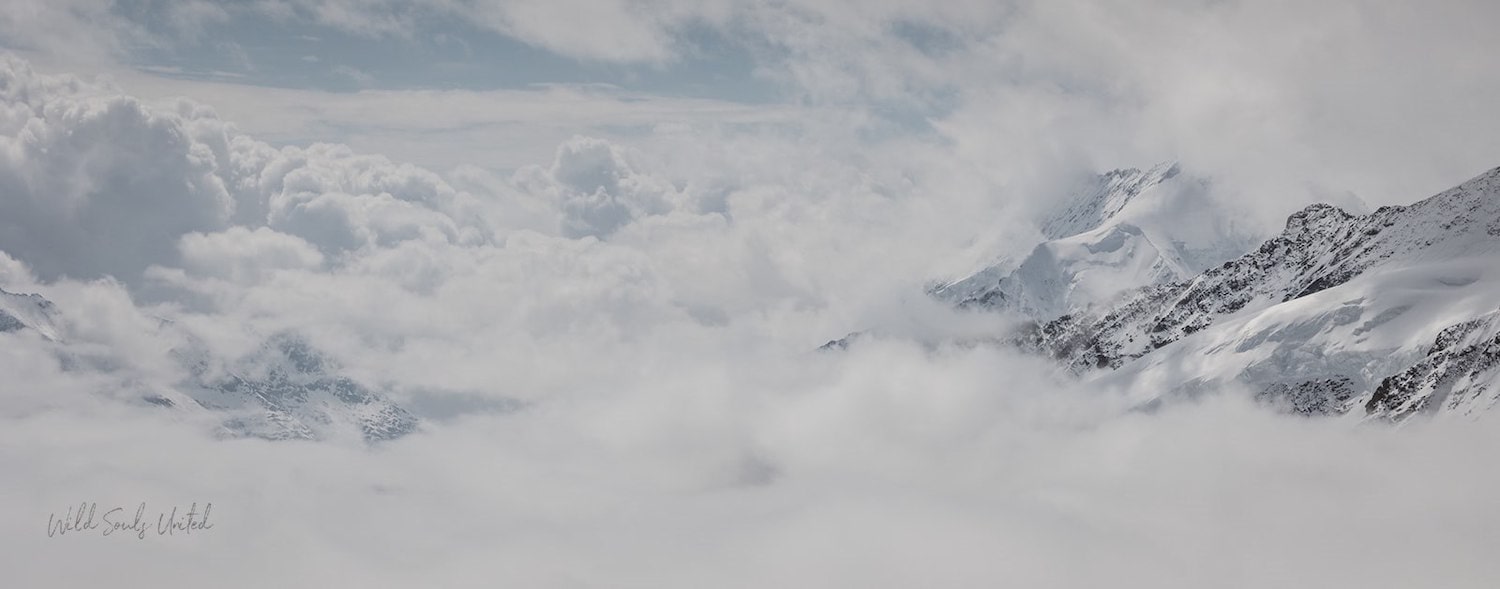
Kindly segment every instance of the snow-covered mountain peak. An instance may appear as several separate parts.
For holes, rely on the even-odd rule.
[[[171,321],[161,320],[162,336],[182,343],[170,350],[171,357],[183,370],[174,377],[187,376],[179,381],[134,382],[143,388],[142,402],[169,409],[192,412],[215,411],[225,435],[283,439],[361,438],[370,441],[393,439],[416,430],[419,419],[378,391],[343,374],[339,363],[297,334],[284,331],[266,338],[255,351],[229,358],[218,353],[197,336]],[[0,289],[0,335],[16,332],[38,333],[67,370],[127,369],[126,359],[100,355],[100,347],[70,341],[60,336],[69,314],[38,294],[17,294]]]
[[[393,439],[416,430],[418,419],[379,392],[342,374],[338,363],[295,333],[283,332],[268,337],[255,351],[232,360],[215,360],[199,343],[173,352],[183,363],[189,365],[191,378],[177,386],[198,404],[228,414],[225,425],[228,435],[283,439],[361,438],[372,441]]]
[[[1262,396],[1304,412],[1344,412],[1367,400],[1370,413],[1399,418],[1440,405],[1447,410],[1471,412],[1494,403],[1500,343],[1493,315],[1500,300],[1500,172],[1500,167],[1414,205],[1383,207],[1367,215],[1354,215],[1331,205],[1312,205],[1290,216],[1283,232],[1253,251],[1190,279],[1143,288],[1119,303],[1098,310],[1083,309],[1038,325],[1020,338],[1023,345],[1055,357],[1081,375],[1118,367],[1105,380],[1141,384],[1155,391],[1195,391],[1235,381],[1256,388]]]
[[[54,320],[56,309],[52,302],[37,294],[24,294],[12,293],[0,288],[0,333],[9,332],[29,328],[52,340],[58,339],[59,333]]]
[[[1144,171],[1133,169],[1112,171],[1101,175],[1067,202],[1058,214],[1042,221],[1042,234],[1050,238],[1034,247],[1018,264],[1003,259],[964,278],[932,288],[933,296],[967,307],[1015,310],[1036,320],[1048,320],[1075,310],[1113,303],[1120,296],[1139,287],[1182,280],[1239,255],[1260,241],[1260,235],[1239,223],[1238,216],[1210,196],[1211,183],[1184,173],[1176,163],[1168,162]]]
[[[1063,206],[1044,217],[1040,224],[1042,235],[1048,239],[1057,239],[1079,234],[1098,228],[1119,213],[1134,200],[1151,189],[1179,175],[1181,171],[1177,162],[1164,162],[1144,171],[1134,168],[1113,170],[1100,175],[1085,183]]]
[[[1338,224],[1346,222],[1355,216],[1334,205],[1323,203],[1318,203],[1309,206],[1289,216],[1285,228],[1288,234],[1295,235],[1325,232]]]

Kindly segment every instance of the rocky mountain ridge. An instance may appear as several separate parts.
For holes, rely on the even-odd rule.
[[[1500,302],[1500,291],[1490,289],[1500,268],[1500,171],[1499,167],[1454,188],[1410,206],[1383,207],[1368,215],[1353,215],[1330,205],[1311,205],[1290,217],[1283,232],[1249,253],[1186,281],[1144,286],[1119,305],[1097,312],[1075,313],[1033,325],[1016,339],[1022,347],[1054,358],[1079,375],[1130,367],[1107,381],[1156,380],[1157,385],[1179,391],[1232,380],[1257,386],[1261,397],[1276,400],[1305,413],[1344,413],[1366,398],[1364,409],[1372,415],[1399,419],[1451,398],[1448,407],[1471,409],[1474,402],[1494,402],[1487,383],[1493,368],[1487,336],[1492,320],[1454,324],[1445,320],[1460,305],[1476,316],[1492,313]],[[1446,329],[1433,345],[1415,346],[1403,339]],[[1420,288],[1425,291],[1398,301],[1398,294]],[[1402,361],[1427,357],[1409,368]]]
[[[415,431],[419,423],[415,416],[383,394],[341,373],[339,364],[293,332],[274,333],[252,352],[227,358],[215,352],[200,339],[165,320],[161,329],[172,330],[182,344],[172,349],[169,354],[187,376],[178,381],[147,386],[139,401],[167,410],[211,412],[221,424],[220,433],[228,437],[255,437],[274,440],[352,438],[374,441],[393,439]],[[28,331],[42,335],[66,368],[83,369],[98,363],[73,351],[60,328],[64,311],[39,294],[18,294],[0,290],[0,334]]]

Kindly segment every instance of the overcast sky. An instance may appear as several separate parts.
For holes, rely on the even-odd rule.
[[[186,95],[208,103],[253,134],[276,142],[339,141],[444,171],[462,163],[505,172],[546,158],[552,145],[577,132],[641,140],[659,127],[800,129],[841,114],[837,131],[858,133],[862,140],[922,140],[1003,178],[1052,174],[1054,169],[1142,166],[1170,157],[1249,191],[1245,198],[1299,203],[1325,193],[1350,191],[1375,204],[1407,202],[1465,179],[1500,160],[1494,117],[1485,116],[1500,85],[1494,73],[1493,2],[1155,2],[955,2],[796,0],[784,2],[606,0],[565,2],[327,0],[183,1],[22,0],[0,17],[2,43],[52,70],[108,73],[138,96]]]
[[[0,494],[0,567],[23,585],[687,587],[1492,586],[1500,478],[1481,451],[1500,443],[1494,428],[1471,423],[1389,429],[1271,415],[1230,395],[1152,415],[1124,412],[1119,399],[1066,381],[1044,362],[996,349],[922,346],[913,341],[997,332],[1011,318],[957,313],[923,296],[922,287],[1035,245],[1034,216],[1083,175],[1177,159],[1264,235],[1310,202],[1373,206],[1414,202],[1500,164],[1500,4],[1484,1],[1045,1],[311,0],[201,1],[9,0],[0,18],[0,289],[42,293],[64,311],[65,362],[33,334],[0,334]],[[338,360],[348,374],[426,412],[422,431],[391,443],[216,440],[209,416],[168,414],[131,401],[182,380],[177,329],[230,357],[291,329]],[[218,528],[192,539],[45,538],[45,517],[84,500],[110,504],[214,502]],[[893,335],[843,355],[809,354],[824,341],[875,325]]]

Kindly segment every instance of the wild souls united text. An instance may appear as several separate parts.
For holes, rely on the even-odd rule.
[[[77,508],[69,507],[64,516],[60,518],[54,513],[49,515],[47,531],[48,537],[62,536],[72,533],[96,531],[103,536],[133,535],[139,540],[144,540],[152,529],[159,536],[191,535],[214,528],[210,520],[213,503],[206,503],[200,512],[196,502],[191,504],[184,512],[176,505],[169,511],[158,512],[154,527],[150,524],[146,502],[141,502],[132,514],[127,512],[125,507],[113,507],[101,513],[97,503],[85,502],[79,504]]]

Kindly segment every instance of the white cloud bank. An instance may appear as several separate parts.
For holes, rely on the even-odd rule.
[[[173,584],[237,587],[338,583],[385,588],[417,584],[558,587],[962,587],[999,584],[1035,587],[1489,586],[1500,570],[1488,550],[1500,518],[1489,499],[1500,485],[1485,451],[1499,441],[1489,423],[1426,423],[1399,430],[1279,417],[1224,399],[1154,415],[1114,416],[1086,397],[1030,376],[1037,367],[986,349],[927,356],[905,345],[880,345],[837,359],[693,358],[695,365],[616,373],[606,389],[557,395],[541,405],[504,416],[474,415],[374,449],[255,441],[215,442],[158,414],[107,407],[55,409],[18,417],[10,400],[0,460],[17,481],[0,516],[12,581],[31,586],[57,581],[151,587],[164,581],[146,573],[170,565]],[[143,499],[157,506],[212,500],[214,529],[189,537],[44,537],[45,515],[80,501],[132,506]],[[26,395],[65,395],[80,386],[32,369]],[[59,571],[59,564],[81,559],[92,565]]]
[[[377,157],[355,155],[339,145],[275,148],[243,135],[206,108],[186,101],[151,106],[110,86],[67,77],[37,75],[26,63],[7,55],[0,66],[0,99],[4,106],[0,182],[7,194],[0,202],[0,248],[28,263],[43,278],[71,277],[85,279],[108,275],[132,283],[151,264],[176,264],[178,239],[185,234],[221,231],[232,227],[269,228],[304,239],[330,254],[415,239],[462,243],[486,241],[489,233],[470,196],[456,191],[430,172]]]
[[[576,137],[559,147],[553,165],[545,170],[535,167],[523,169],[517,176],[521,186],[533,192],[552,196],[563,214],[563,234],[569,237],[597,236],[605,237],[640,217],[667,213],[674,209],[674,197],[679,197],[677,189],[662,180],[648,175],[636,173],[620,149],[603,140],[584,137]]]
[[[424,89],[340,93],[260,88],[122,74],[138,95],[181,93],[209,101],[268,141],[335,140],[444,171],[464,163],[508,172],[544,157],[538,153],[576,134],[603,135],[622,126],[650,127],[658,123],[712,126],[726,121],[803,127],[843,115],[873,133],[904,133],[890,125],[932,126],[949,159],[963,163],[986,185],[1032,194],[1079,170],[1148,164],[1179,157],[1190,171],[1214,178],[1226,193],[1257,204],[1264,221],[1283,217],[1299,205],[1353,193],[1374,205],[1398,204],[1442,189],[1500,160],[1500,123],[1489,114],[1500,90],[1492,55],[1500,49],[1487,24],[1500,18],[1500,7],[1484,0],[1361,2],[1357,0],[1244,2],[1152,0],[1128,5],[1104,0],[975,2],[796,0],[785,2],[648,0],[577,3],[500,0],[287,0],[229,5],[153,2],[139,11],[105,0],[71,0],[0,13],[0,43],[46,58],[49,65],[109,71],[108,58],[135,63],[135,46],[170,51],[234,19],[269,17],[288,26],[379,36],[399,44],[437,34],[432,27],[455,20],[597,67],[653,67],[709,86],[719,81],[708,75],[672,69],[701,58],[751,60],[758,79],[778,90],[783,103],[769,106],[654,96],[648,87],[615,94],[575,89],[468,91]],[[148,27],[154,14],[175,25]],[[69,57],[77,51],[104,58]]]

